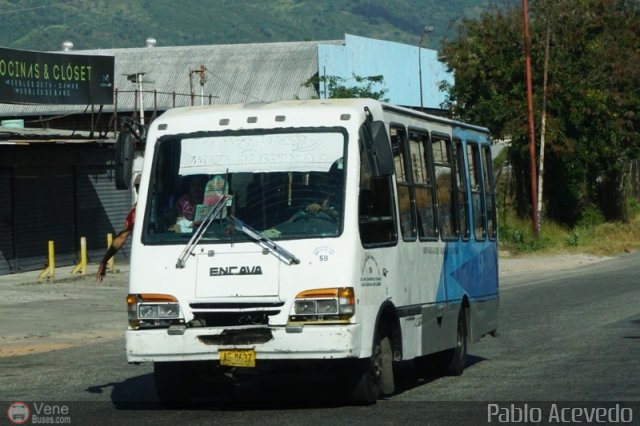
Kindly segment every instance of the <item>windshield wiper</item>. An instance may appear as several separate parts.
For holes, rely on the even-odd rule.
[[[185,267],[186,261],[193,251],[193,250],[202,238],[204,234],[214,219],[218,217],[225,206],[226,206],[227,202],[232,196],[228,194],[221,197],[204,219],[196,230],[185,248],[179,257],[176,264],[176,269],[181,269]]]
[[[288,265],[295,264],[299,264],[300,260],[294,255],[272,240],[265,236],[260,234],[260,233],[239,219],[230,214],[230,217],[236,229],[248,236],[283,262]]]

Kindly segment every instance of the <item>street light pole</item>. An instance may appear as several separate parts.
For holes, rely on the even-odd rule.
[[[426,38],[427,34],[433,31],[433,26],[425,26],[421,34],[420,41],[418,47],[418,55],[419,75],[419,79],[420,101],[420,110],[423,111],[423,92],[422,71],[421,60],[422,52],[421,54],[422,45]]]
[[[137,85],[139,102],[140,116],[140,124],[144,127],[144,120],[143,97],[143,76],[146,74],[143,72],[138,72],[138,73],[127,75],[127,80],[134,83]]]
[[[137,78],[139,93],[140,113],[140,123],[143,127],[145,124],[144,118],[143,95],[143,77],[144,73],[138,73],[137,76],[136,74]]]
[[[191,94],[192,98],[192,106],[193,104],[193,98],[194,94],[193,91],[193,86],[192,77],[195,72],[199,75],[201,106],[204,105],[204,86],[207,80],[205,73],[207,69],[204,64],[201,64],[199,69],[189,71],[190,89]]]

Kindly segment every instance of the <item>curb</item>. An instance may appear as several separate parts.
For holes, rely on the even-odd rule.
[[[95,280],[95,275],[98,268],[98,263],[87,264],[87,271],[85,274],[79,273],[72,273],[75,265],[66,266],[55,268],[55,280],[49,278],[37,279],[41,272],[40,270],[23,272],[5,275],[0,275],[0,286],[7,285],[34,285],[38,284],[49,285],[73,282],[88,279]],[[127,273],[129,272],[129,265],[123,263],[117,265],[114,272],[108,272],[108,275]]]

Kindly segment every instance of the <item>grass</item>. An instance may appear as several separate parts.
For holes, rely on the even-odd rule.
[[[640,213],[636,213],[633,219],[628,223],[584,223],[570,229],[551,222],[542,222],[540,235],[536,238],[533,233],[531,221],[517,218],[510,216],[499,221],[500,248],[515,254],[531,253],[540,254],[568,254],[583,253],[601,256],[609,256],[640,250]]]

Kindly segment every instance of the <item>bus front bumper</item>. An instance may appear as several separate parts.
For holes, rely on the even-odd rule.
[[[361,353],[361,326],[357,324],[341,324],[339,325],[308,325],[292,327],[268,327],[272,337],[264,343],[230,344],[210,343],[230,329],[212,327],[190,328],[185,329],[183,334],[171,334],[165,329],[127,330],[125,334],[127,359],[129,363],[179,361],[219,360],[219,350],[240,349],[254,349],[256,361],[265,360],[299,360],[357,358],[369,355]]]

